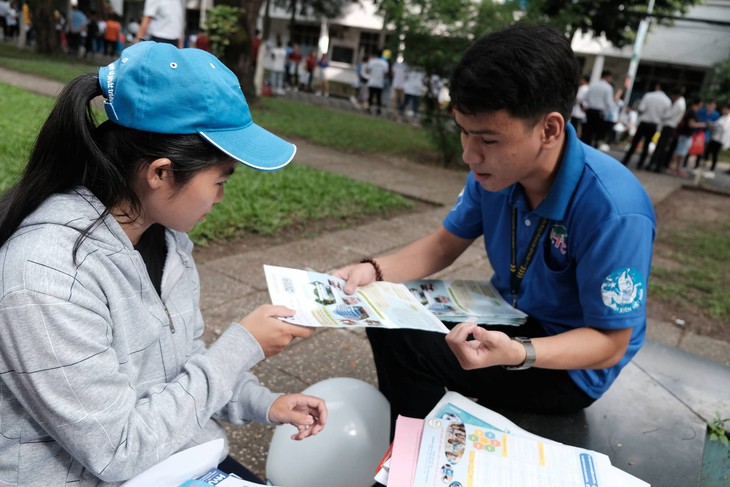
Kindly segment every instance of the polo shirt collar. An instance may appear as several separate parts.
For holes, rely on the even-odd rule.
[[[565,127],[566,136],[564,153],[559,165],[558,171],[546,198],[542,201],[533,212],[539,216],[554,221],[560,221],[564,220],[569,203],[576,189],[585,165],[584,149],[572,125],[568,123]],[[523,188],[518,184],[514,184],[510,196],[510,202],[514,206],[527,208]]]

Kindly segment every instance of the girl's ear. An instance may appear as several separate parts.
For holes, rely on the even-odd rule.
[[[144,171],[144,180],[151,189],[170,187],[174,184],[174,179],[171,160],[164,158],[160,158],[151,162]]]

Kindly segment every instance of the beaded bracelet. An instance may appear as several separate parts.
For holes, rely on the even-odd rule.
[[[360,263],[367,263],[372,265],[375,271],[376,281],[383,281],[383,275],[380,267],[378,263],[372,258],[368,257],[361,260]]]

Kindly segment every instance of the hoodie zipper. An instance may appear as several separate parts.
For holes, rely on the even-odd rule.
[[[167,316],[170,330],[173,335],[176,331],[174,324],[168,309],[164,302],[162,304]]]

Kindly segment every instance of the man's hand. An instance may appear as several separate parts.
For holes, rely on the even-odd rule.
[[[346,281],[346,284],[343,290],[346,294],[352,294],[359,286],[363,286],[376,281],[376,274],[374,266],[369,263],[361,263],[348,266],[340,269],[334,272],[333,275]]]
[[[299,431],[290,437],[294,440],[300,440],[317,434],[324,428],[327,418],[327,410],[325,402],[321,399],[316,397],[302,394],[289,394],[278,397],[271,406],[269,413],[269,420],[278,423],[286,423],[291,424],[297,428]]]
[[[290,324],[277,318],[294,316],[295,311],[284,306],[270,305],[261,305],[239,322],[256,338],[263,350],[265,358],[282,352],[295,337],[309,337],[315,329],[302,326]]]
[[[525,351],[522,345],[514,341],[504,332],[486,330],[473,323],[462,323],[455,326],[445,337],[447,344],[457,358],[463,369],[470,370],[497,365],[514,365],[522,363],[525,358]],[[469,335],[473,335],[473,339],[469,339]]]

